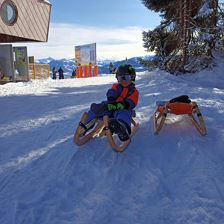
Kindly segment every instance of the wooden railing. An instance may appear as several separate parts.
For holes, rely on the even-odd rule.
[[[31,64],[30,62],[29,67],[29,79],[46,79],[50,77],[50,66],[47,64]]]

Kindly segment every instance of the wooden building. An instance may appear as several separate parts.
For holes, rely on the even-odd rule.
[[[48,38],[50,19],[51,8],[51,4],[46,0],[0,0],[0,43],[25,42],[47,42]]]

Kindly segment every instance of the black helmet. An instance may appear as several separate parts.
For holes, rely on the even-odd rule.
[[[136,74],[135,69],[131,66],[133,65],[127,64],[123,64],[119,66],[116,70],[116,77],[118,80],[118,77],[124,77],[126,75],[130,75],[131,77],[131,81],[134,82],[135,80]]]

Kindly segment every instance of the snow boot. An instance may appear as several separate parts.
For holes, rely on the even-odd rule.
[[[113,135],[113,133],[117,134],[120,140],[120,141],[124,142],[122,141],[126,141],[130,138],[129,136],[128,131],[125,124],[122,122],[116,119],[110,119],[109,122],[109,128],[112,133]]]

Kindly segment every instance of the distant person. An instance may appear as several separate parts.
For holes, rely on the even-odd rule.
[[[64,79],[63,69],[60,67],[58,71],[59,75],[59,79]]]
[[[72,76],[70,77],[75,78],[76,76],[76,69],[73,69],[72,74]]]
[[[3,79],[4,77],[3,73],[0,66],[0,79]]]
[[[111,75],[114,71],[114,67],[112,63],[113,62],[110,62],[109,67],[109,72]]]
[[[57,76],[57,74],[56,76],[57,71],[55,67],[53,67],[52,71],[53,79],[56,80]]]

